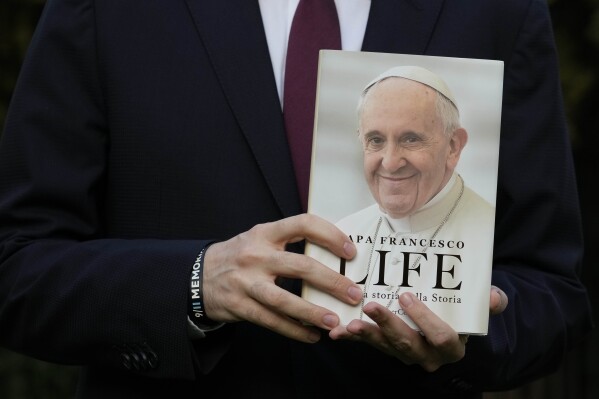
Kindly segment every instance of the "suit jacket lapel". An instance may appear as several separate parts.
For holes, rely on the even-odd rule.
[[[260,13],[258,2],[245,0],[186,0],[197,29],[208,53],[222,87],[229,101],[232,110],[252,150],[272,193],[284,216],[298,213],[301,209],[285,132],[283,119]]]
[[[424,54],[426,50],[444,0],[372,0],[366,31],[362,47],[363,51],[411,54]]]
[[[301,209],[288,147],[281,110],[268,49],[262,24],[258,2],[245,0],[186,0],[198,32],[210,56],[221,85],[229,100],[231,107],[263,173],[272,193],[284,216],[298,213]],[[393,52],[411,54],[424,54],[442,4],[444,0],[372,0],[368,23],[362,47],[363,51]]]

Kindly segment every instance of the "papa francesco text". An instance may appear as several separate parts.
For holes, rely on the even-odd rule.
[[[404,237],[400,238],[383,236],[379,238],[379,244],[395,245],[402,246],[415,246],[435,248],[463,249],[465,245],[463,241],[444,240],[408,238]],[[354,235],[356,236],[348,235],[351,241],[357,244],[375,244],[376,238],[374,240],[371,236]]]

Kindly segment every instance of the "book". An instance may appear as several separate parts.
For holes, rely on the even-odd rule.
[[[418,331],[418,326],[402,311],[398,298],[404,292],[410,291],[458,333],[485,336],[488,330],[503,81],[503,61],[490,60],[335,50],[320,50],[308,211],[337,225],[356,244],[357,254],[352,260],[341,259],[319,245],[307,242],[305,253],[334,270],[350,278],[361,286],[364,298],[360,305],[351,306],[304,282],[301,295],[306,300],[336,312],[345,325],[355,318],[372,322],[362,310],[366,303],[376,300]],[[437,109],[454,105],[459,113],[459,125],[450,125],[449,133],[445,136]],[[435,91],[441,93],[445,106],[428,102]],[[359,99],[367,87],[365,100]],[[380,76],[387,79],[374,84]]]

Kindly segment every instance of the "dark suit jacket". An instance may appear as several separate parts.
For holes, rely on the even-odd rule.
[[[410,396],[439,391],[455,393],[455,397],[477,397],[476,390],[509,388],[556,369],[561,356],[590,329],[587,295],[578,278],[582,249],[580,220],[569,140],[565,125],[552,32],[545,0],[373,0],[362,50],[504,60],[505,78],[493,281],[509,295],[510,305],[502,315],[491,318],[488,337],[471,337],[464,360],[430,374],[357,343],[323,341],[312,346],[293,342],[246,323],[233,323],[195,343],[188,338],[186,312],[191,264],[207,240],[225,240],[255,225],[297,214],[300,210],[278,97],[257,0],[49,0],[30,48],[11,105],[0,150],[0,342],[11,349],[48,361],[83,365],[80,397],[231,397],[316,397],[332,391],[349,398],[392,391]]]

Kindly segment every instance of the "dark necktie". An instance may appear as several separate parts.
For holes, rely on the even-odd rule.
[[[283,111],[288,140],[291,152],[297,183],[303,210],[307,210],[314,115],[318,61],[318,54],[320,49],[341,49],[341,43],[339,23],[334,0],[300,0],[292,22],[289,37],[285,73]]]

